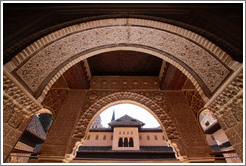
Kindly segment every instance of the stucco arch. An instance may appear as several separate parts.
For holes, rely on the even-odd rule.
[[[132,103],[141,107],[145,109],[151,113],[158,121],[160,124],[166,137],[166,139],[170,145],[171,146],[173,147],[177,157],[181,157],[180,152],[176,145],[177,141],[180,137],[176,127],[175,123],[168,114],[168,111],[166,105],[162,108],[154,101],[152,99],[145,96],[137,93],[135,92],[115,92],[100,98],[95,102],[86,110],[81,115],[78,119],[75,126],[72,136],[73,137],[81,139],[73,145],[73,150],[71,154],[67,154],[66,157],[67,156],[66,160],[71,160],[75,157],[76,153],[77,150],[80,145],[84,143],[86,137],[91,125],[98,115],[102,112],[107,108],[113,105],[121,103]],[[174,140],[174,142],[171,141]]]
[[[92,124],[100,114],[106,110],[106,109],[118,104],[132,104],[140,107],[146,110],[157,120],[161,127],[165,136],[166,141],[168,141],[167,136],[165,129],[165,125],[164,127],[163,124],[160,120],[158,116],[148,107],[144,105],[143,104],[136,101],[127,99],[128,100],[121,100],[110,103],[102,108],[102,109],[97,112],[90,121],[88,125],[86,131],[85,136],[86,138]]]
[[[151,112],[158,120],[162,126],[162,127],[165,126],[165,130],[169,139],[175,139],[179,138],[179,135],[175,124],[170,117],[167,112],[168,112],[167,107],[162,108],[155,102],[151,99],[143,95],[139,94],[135,92],[115,92],[117,93],[112,93],[106,96],[102,97],[96,101],[86,110],[84,110],[83,114],[80,116],[76,124],[75,131],[74,129],[73,137],[84,137],[86,132],[90,129],[88,128],[87,128],[92,122],[95,118],[97,116],[106,108],[110,106],[116,102],[125,101],[130,101],[135,103],[136,104],[137,103],[148,110],[151,110]]]
[[[72,60],[65,65],[58,71],[57,71],[55,75],[52,75],[55,73],[51,73],[48,77],[52,79],[46,79],[44,83],[46,86],[41,88],[36,91],[36,96],[39,96],[38,99],[40,102],[42,101],[49,90],[59,77],[71,67],[77,63],[87,58],[94,56],[98,54],[112,51],[116,51],[123,50],[130,51],[134,50],[134,51],[146,53],[160,58],[170,63],[181,71],[186,75],[188,79],[190,79],[193,84],[203,99],[206,99],[206,95],[210,94],[209,90],[205,88],[200,77],[195,73],[193,71],[189,66],[182,64],[181,66],[182,61],[181,63],[178,59],[173,59],[173,56],[168,54],[168,53],[161,52],[152,48],[143,47],[134,45],[134,46],[129,45],[119,46],[115,46],[111,45],[113,46],[108,46],[105,48],[98,48],[94,50],[91,50],[89,53],[81,54],[76,55],[74,60]],[[201,88],[204,87],[203,89]]]
[[[33,43],[13,58],[13,60],[5,65],[11,71],[21,80],[37,99],[41,93],[37,93],[41,88],[42,94],[46,94],[48,89],[55,82],[53,78],[58,76],[68,69],[66,65],[74,60],[76,56],[80,56],[81,60],[90,57],[89,52],[102,49],[120,45],[127,46],[132,46],[136,48],[159,51],[164,56],[170,55],[175,66],[181,66],[186,69],[185,74],[189,76],[186,71],[191,75],[195,78],[193,82],[201,94],[203,93],[209,98],[232,72],[238,67],[238,63],[233,61],[231,57],[218,47],[206,39],[192,32],[179,27],[168,24],[155,21],[141,19],[121,18],[113,19],[98,20],[79,24],[67,27],[50,34]],[[40,98],[41,102],[43,97]]]

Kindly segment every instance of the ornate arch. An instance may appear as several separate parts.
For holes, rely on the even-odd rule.
[[[117,46],[126,47],[131,47],[135,50],[140,48],[146,52],[155,52],[160,54],[160,58],[167,60],[175,66],[182,70],[187,77],[191,79],[193,83],[197,88],[201,95],[203,93],[209,98],[227,78],[238,67],[239,63],[233,61],[231,57],[218,47],[206,39],[192,32],[182,28],[168,24],[150,20],[125,18],[119,18],[117,19],[109,19],[93,21],[79,24],[67,27],[52,33],[38,40],[29,46],[13,58],[10,62],[5,65],[17,78],[25,84],[27,89],[37,98],[41,95],[40,91],[45,95],[55,80],[73,64],[77,62],[76,59],[82,60],[97,54],[99,50],[106,49],[110,51]],[[39,98],[42,102],[43,97]]]
[[[96,100],[93,104],[84,111],[82,111],[80,116],[76,123],[72,136],[72,137],[82,139],[76,143],[74,148],[72,154],[68,155],[66,160],[70,160],[75,156],[77,148],[85,141],[86,136],[89,131],[91,125],[98,115],[102,112],[107,108],[113,105],[120,103],[132,103],[144,108],[150,112],[159,122],[166,136],[167,141],[169,142],[172,147],[176,145],[177,141],[180,137],[177,130],[176,125],[169,115],[170,113],[168,109],[164,104],[162,107],[152,99],[147,97],[141,93],[133,92],[114,92],[100,98],[96,97],[94,93],[92,93],[87,97]],[[154,98],[158,101],[161,95],[156,93]],[[177,157],[180,157],[179,149],[175,149]],[[161,100],[163,101],[163,97]],[[174,140],[174,142],[171,141]]]
[[[151,99],[141,94],[139,94],[135,92],[115,92],[101,98],[96,101],[81,115],[76,124],[76,126],[74,130],[73,137],[79,137],[83,138],[89,130],[90,123],[91,124],[92,124],[96,117],[104,110],[117,102],[123,101],[127,101],[137,103],[141,106],[145,108],[159,121],[163,128],[165,125],[165,129],[168,139],[178,139],[179,135],[175,124],[172,120],[168,114],[168,109],[164,104],[163,108],[158,104]]]

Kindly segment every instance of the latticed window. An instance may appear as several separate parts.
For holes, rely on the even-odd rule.
[[[96,135],[96,140],[98,140],[99,136],[100,135]]]
[[[87,138],[87,140],[90,140],[90,135],[88,135]]]
[[[104,135],[103,140],[106,140],[106,135]]]
[[[157,140],[158,139],[156,135],[155,136],[155,140]]]
[[[148,134],[147,136],[147,140],[150,140],[150,136]]]

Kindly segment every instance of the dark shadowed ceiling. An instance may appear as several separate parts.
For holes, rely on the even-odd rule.
[[[114,52],[110,52],[104,53],[88,58],[88,62],[90,67],[92,76],[107,76],[111,75],[111,76],[115,75],[126,76],[159,76],[160,69],[162,64],[162,59],[159,58],[148,54],[138,52],[130,51],[112,51]]]
[[[157,57],[147,54],[139,52],[131,51],[113,51],[96,55],[87,59],[89,65],[89,69],[92,77],[95,76],[152,76],[159,77],[159,83],[160,89],[165,90],[180,90],[184,88],[187,89],[194,89],[194,87],[187,77],[178,69],[172,65],[168,63]],[[56,89],[90,89],[90,80],[88,76],[87,70],[85,68],[85,64],[83,60],[70,68],[60,77],[52,87]],[[165,64],[162,71],[163,62]]]
[[[207,3],[203,4],[199,3],[193,4],[178,3],[172,4],[168,3],[150,4],[152,3],[124,4],[117,4],[113,3],[107,4],[101,4],[97,3],[91,4],[57,4],[26,4],[22,3],[16,4],[11,3],[11,4],[4,3],[3,8],[3,35],[4,57],[4,63],[8,62],[14,55],[36,40],[47,34],[64,27],[70,25],[91,20],[106,18],[110,18],[129,17],[151,19],[173,24],[193,31],[207,38],[219,46],[223,49],[236,60],[242,62],[243,58],[243,4],[233,4],[229,3],[225,4],[215,4],[217,3],[209,4]]]

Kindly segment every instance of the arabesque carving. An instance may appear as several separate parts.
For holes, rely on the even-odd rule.
[[[172,34],[163,31],[145,27],[147,28],[132,26],[115,26],[111,27],[96,28],[76,33],[53,43],[41,50],[16,71],[19,77],[35,92],[43,81],[48,77],[50,73],[62,63],[75,55],[87,50],[107,45],[115,45],[124,43],[129,45],[142,45],[154,48],[166,52],[181,61],[192,69],[200,77],[212,93],[230,72],[227,68],[208,52],[197,45],[188,40]]]
[[[135,47],[137,49],[140,47],[146,50],[147,54],[151,49],[156,51],[154,52],[162,51],[160,58],[164,59],[168,57],[170,62],[181,68],[186,68],[184,74],[189,77],[198,89],[199,86],[206,88],[207,93],[212,93],[228,75],[230,72],[229,68],[235,70],[239,64],[232,60],[228,55],[215,45],[204,38],[187,30],[171,25],[147,20],[135,19],[122,19],[106,20],[100,20],[88,23],[83,23],[62,29],[44,37],[36,42],[18,55],[11,62],[6,65],[11,71],[13,70],[27,85],[34,93],[40,88],[41,83],[48,84],[49,80],[56,74],[51,72],[59,69],[58,73],[66,71],[68,69],[60,69],[65,66],[59,66],[65,62],[70,62],[75,58],[79,58],[79,54],[82,53],[80,58],[85,57],[80,60],[85,59],[92,55],[83,54],[85,51],[89,52],[100,48],[101,47],[112,47],[116,45],[129,46]],[[21,66],[19,65],[23,60],[27,61]],[[48,85],[42,85],[43,88]],[[56,61],[58,57],[60,61]],[[216,58],[220,59],[221,61],[217,60]]]

